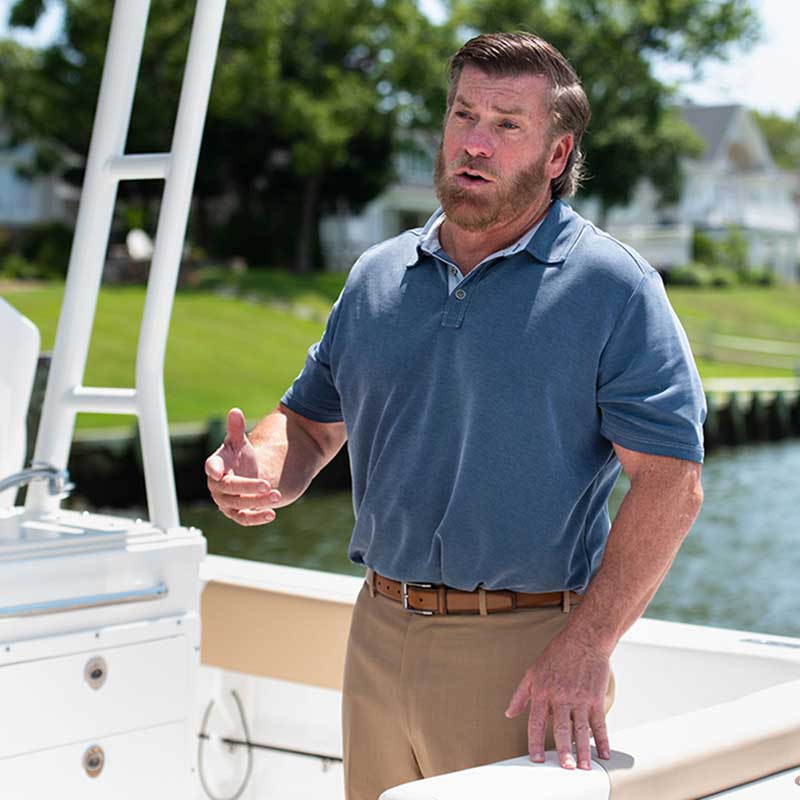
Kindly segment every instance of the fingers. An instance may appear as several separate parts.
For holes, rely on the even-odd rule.
[[[605,719],[605,714],[602,708],[594,708],[590,713],[590,722],[598,755],[601,759],[609,759],[611,756],[610,744]]]
[[[273,489],[269,481],[261,478],[250,478],[239,476],[231,472],[219,479],[215,481],[211,479],[208,480],[209,489],[222,495],[240,495],[257,496],[269,494],[272,491],[278,491]]]
[[[576,765],[572,750],[572,721],[570,711],[570,706],[566,704],[560,704],[553,707],[553,731],[556,748],[561,766],[568,769],[574,769]]]
[[[273,508],[282,498],[280,491],[273,489],[268,481],[262,479],[244,478],[230,472],[217,481],[209,477],[207,483],[212,498],[223,514],[239,524],[248,526],[265,524],[277,518]],[[215,464],[207,462],[207,474],[214,473]],[[214,455],[207,460],[212,461]]]
[[[243,446],[245,441],[246,425],[244,414],[239,408],[231,408],[228,413],[226,422],[227,432],[227,437],[230,445],[235,449]]]
[[[590,737],[593,732],[599,757],[606,759],[610,758],[610,749],[604,715],[601,709],[591,709],[587,706],[577,706],[573,707],[569,704],[558,704],[553,709],[553,733],[560,764],[565,769],[576,769],[576,760],[573,754],[573,737],[577,756],[577,767],[584,770],[591,770],[591,746]],[[528,737],[530,757],[533,762],[544,762],[545,739],[549,710],[547,702],[543,700],[532,699],[528,728]]]
[[[545,758],[545,740],[549,708],[546,701],[538,700],[532,700],[528,724],[528,733],[529,753],[530,757],[533,762],[543,762]]]
[[[275,520],[276,516],[275,511],[271,509],[253,510],[249,509],[236,511],[231,514],[225,514],[239,524],[245,526],[253,526],[266,524]]]
[[[208,477],[213,480],[218,481],[223,477],[225,469],[224,460],[218,455],[214,454],[207,458],[205,464],[205,472]]]
[[[589,714],[587,706],[578,706],[573,709],[572,715],[573,721],[573,730],[576,746],[577,760],[578,768],[586,770],[591,770],[591,758],[590,735]]]

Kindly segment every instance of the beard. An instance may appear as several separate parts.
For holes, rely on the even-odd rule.
[[[448,175],[443,153],[442,145],[440,145],[434,169],[434,181],[436,193],[447,218],[460,228],[472,232],[484,231],[496,224],[511,221],[522,215],[535,202],[539,200],[548,187],[549,181],[544,170],[547,153],[524,168],[517,174],[507,177],[499,175],[486,164],[484,159],[466,156],[450,164],[452,171],[460,168],[475,169],[495,179],[488,190],[472,191],[457,184],[452,175]]]

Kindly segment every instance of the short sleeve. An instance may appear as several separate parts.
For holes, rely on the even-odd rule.
[[[331,350],[342,303],[341,294],[330,313],[322,338],[309,347],[304,368],[281,399],[281,403],[301,415],[315,421],[329,423],[343,421],[340,398],[334,383],[331,366]]]
[[[644,275],[624,309],[601,355],[598,379],[597,400],[601,418],[601,434],[608,439],[630,450],[703,462],[703,424],[706,413],[705,396],[686,335],[668,300],[660,276],[654,271]]]

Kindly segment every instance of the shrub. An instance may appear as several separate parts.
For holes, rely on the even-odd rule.
[[[718,267],[713,267],[711,270],[711,285],[715,287],[727,288],[739,284],[739,279],[737,273],[729,269]]]
[[[34,225],[24,231],[21,235],[18,249],[21,256],[37,265],[43,275],[56,276],[65,276],[67,271],[73,235],[72,228],[61,222],[48,222]]]
[[[718,251],[719,248],[718,243],[707,234],[699,230],[694,230],[692,240],[692,258],[694,262],[698,262],[706,264],[715,264],[719,260]]]
[[[720,266],[739,271],[747,270],[749,261],[749,247],[748,242],[742,230],[737,226],[729,226],[727,236],[719,245],[719,260]]]
[[[675,267],[667,272],[665,276],[665,284],[672,285],[706,287],[712,285],[712,271],[707,265],[699,263],[693,262],[684,266]]]
[[[765,268],[752,268],[739,271],[739,280],[744,284],[756,286],[770,286],[776,284],[776,278],[775,273]]]
[[[0,276],[7,279],[14,280],[30,280],[44,277],[40,268],[17,253],[11,253],[3,258],[2,262],[0,262]]]

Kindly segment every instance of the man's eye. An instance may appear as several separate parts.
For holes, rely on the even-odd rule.
[[[455,111],[454,114],[457,117],[461,119],[468,119],[470,115],[467,111],[459,110],[461,111]]]
[[[506,121],[501,122],[501,127],[508,130],[513,130],[519,127],[518,125],[508,120],[504,120]]]

